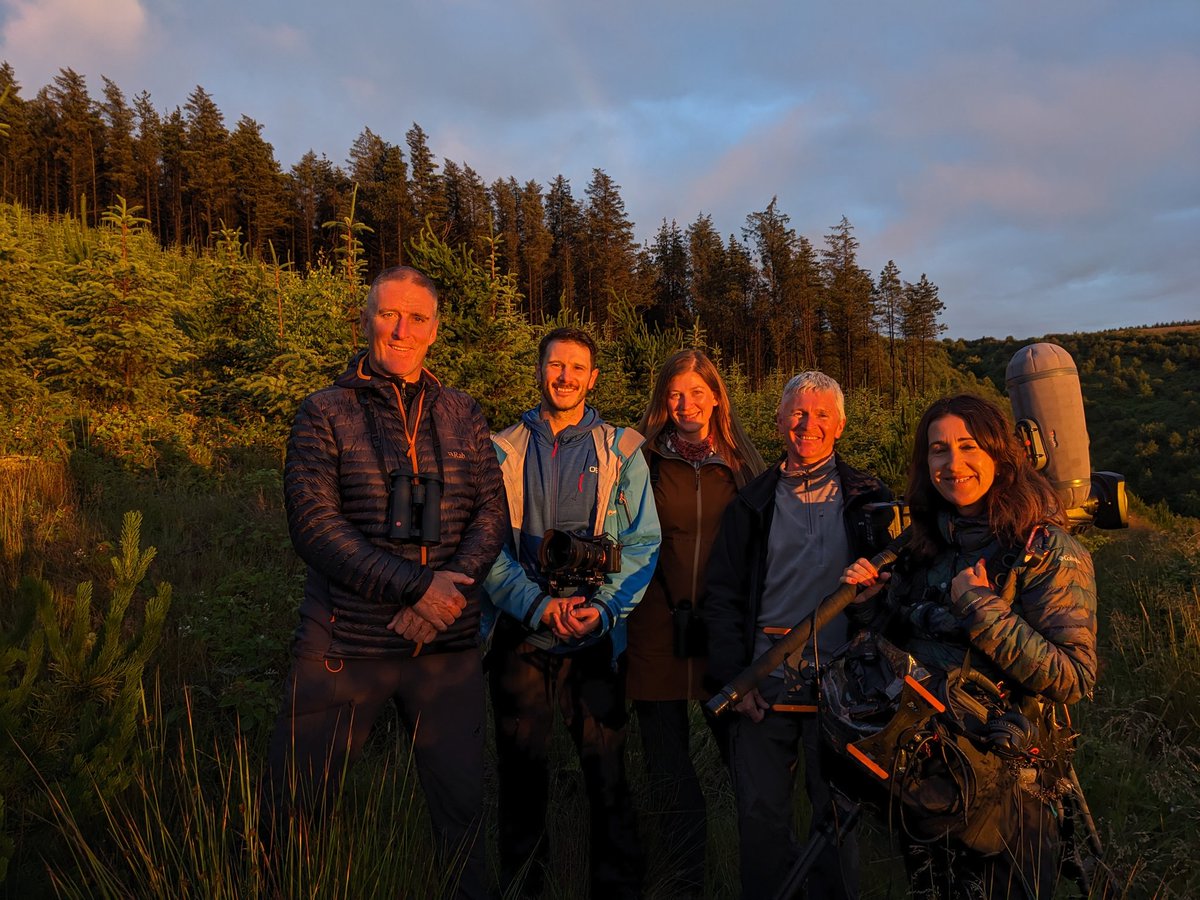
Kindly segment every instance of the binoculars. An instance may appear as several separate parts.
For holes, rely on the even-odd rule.
[[[392,471],[391,476],[388,538],[424,546],[438,545],[441,540],[440,504],[443,484],[442,479],[434,475],[408,473],[401,471]]]

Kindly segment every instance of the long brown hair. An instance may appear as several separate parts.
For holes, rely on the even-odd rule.
[[[930,425],[949,414],[961,418],[971,436],[995,464],[994,480],[984,499],[990,529],[1006,547],[1015,547],[1024,543],[1035,525],[1046,522],[1065,525],[1062,507],[1051,485],[1032,468],[1003,411],[992,402],[973,395],[962,394],[935,401],[922,416],[915,435],[906,496],[912,519],[912,537],[908,548],[919,558],[931,556],[946,544],[937,525],[938,512],[954,509],[938,492],[931,479],[928,458]]]
[[[713,447],[730,466],[739,489],[765,468],[764,462],[742,427],[736,412],[732,407],[726,387],[714,364],[701,350],[685,350],[676,353],[664,362],[659,370],[648,406],[636,428],[646,439],[645,449],[649,450],[671,423],[668,408],[667,398],[670,382],[678,375],[693,372],[710,388],[716,400],[710,424]]]

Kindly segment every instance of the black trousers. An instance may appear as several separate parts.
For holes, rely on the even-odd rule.
[[[810,837],[826,815],[837,815],[831,788],[823,771],[817,714],[767,711],[762,722],[756,723],[737,713],[730,726],[730,764],[738,816],[742,894],[744,900],[774,897],[798,858],[800,849],[793,827],[793,783],[801,749],[804,754],[805,785],[812,808]],[[819,856],[808,875],[805,893],[810,900],[856,900],[859,892],[859,862],[857,832],[851,829],[838,846],[832,846]],[[783,681],[770,677],[760,689],[768,703],[779,699]],[[815,704],[815,695],[792,699]]]
[[[647,701],[633,702],[641,735],[649,790],[650,813],[658,823],[664,849],[668,857],[666,881],[662,888],[671,897],[701,896],[704,882],[707,833],[707,821],[704,794],[691,758],[689,700]],[[709,718],[708,723],[721,748],[725,743],[724,728],[718,729],[718,723]]]
[[[296,811],[317,816],[341,783],[345,766],[357,758],[385,703],[395,700],[402,723],[411,737],[417,771],[432,823],[437,851],[444,863],[462,868],[454,897],[487,898],[486,842],[479,836],[483,816],[484,714],[485,701],[481,657],[476,650],[398,658],[327,659],[328,633],[316,620],[304,620],[294,649],[293,663],[285,684],[285,697],[269,746],[263,813],[268,833],[280,833],[286,816]]]
[[[579,757],[590,808],[590,854],[592,897],[640,897],[644,865],[626,774],[624,757],[628,723],[622,675],[613,665],[611,639],[567,655],[550,653],[526,643],[521,627],[502,617],[488,660],[489,676],[496,735],[499,784],[499,836],[502,888],[506,889],[526,865],[525,894],[539,893],[547,854],[545,831],[549,794],[548,746],[557,707],[562,714]]]

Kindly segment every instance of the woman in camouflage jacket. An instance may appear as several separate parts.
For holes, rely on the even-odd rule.
[[[947,673],[972,670],[1003,686],[1009,708],[1039,709],[1043,701],[1067,705],[1091,694],[1097,672],[1095,576],[1090,555],[1067,531],[1061,505],[1049,483],[1032,469],[1001,409],[989,402],[967,394],[936,401],[925,413],[917,430],[906,496],[911,514],[910,539],[884,594],[880,591],[888,577],[862,558],[848,568],[842,580],[867,586],[849,611],[852,618],[880,632],[929,671]],[[1053,796],[1013,785],[1010,803],[978,807],[996,820],[982,824],[1000,851],[986,853],[955,839],[909,841],[905,854],[915,897],[1051,897],[1059,868],[1059,828],[1053,814]]]

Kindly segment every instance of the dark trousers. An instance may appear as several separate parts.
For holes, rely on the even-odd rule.
[[[664,889],[672,897],[701,896],[704,881],[707,822],[704,796],[691,758],[689,704],[686,700],[633,701],[642,739],[652,814],[658,822],[663,846],[669,861]],[[719,743],[723,743],[722,735],[716,735]]]
[[[793,782],[801,748],[804,754],[805,785],[812,808],[810,838],[826,815],[836,815],[831,789],[822,770],[818,719],[814,713],[775,712],[768,710],[760,724],[736,713],[730,728],[730,764],[738,816],[742,894],[744,900],[774,897],[799,856],[800,848],[793,829]],[[856,900],[859,889],[858,847],[856,830],[849,831],[838,846],[830,846],[819,857],[808,874],[805,893],[810,900]],[[774,701],[778,680],[770,678],[762,690],[765,700]],[[805,697],[800,702],[814,702]]]
[[[545,831],[549,792],[548,748],[556,706],[560,709],[579,757],[590,808],[590,852],[592,895],[599,898],[640,896],[643,862],[625,770],[624,753],[628,721],[621,673],[613,669],[610,639],[568,655],[553,654],[524,643],[522,630],[502,618],[488,662],[496,736],[499,785],[499,836],[502,888],[506,888],[528,864],[525,895],[539,893],[547,850]]]
[[[346,764],[357,758],[385,703],[395,700],[402,723],[411,737],[417,771],[433,826],[436,848],[443,863],[463,870],[454,897],[487,898],[486,844],[479,836],[483,815],[484,687],[480,654],[475,650],[400,658],[360,659],[330,659],[323,656],[329,640],[319,624],[307,619],[300,632],[285,687],[285,698],[269,745],[263,814],[267,819],[266,831],[273,836],[286,829],[286,816],[294,812],[318,815],[340,786]]]

